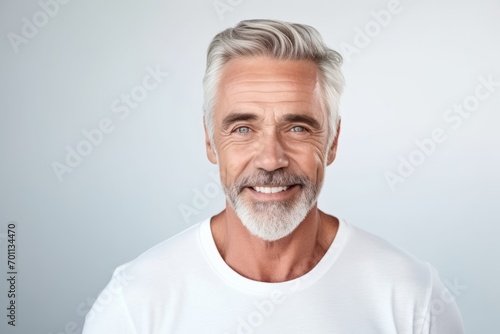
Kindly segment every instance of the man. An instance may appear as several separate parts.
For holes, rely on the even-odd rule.
[[[317,31],[309,26],[268,20],[245,21],[217,35],[209,46],[204,86],[205,92],[204,117],[208,160],[218,165],[227,202],[225,210],[153,248],[135,260],[117,269],[112,280],[87,316],[83,334],[104,333],[355,333],[464,333],[460,315],[451,295],[443,285],[432,267],[415,259],[380,239],[319,210],[317,202],[327,166],[334,162],[340,129],[338,102],[343,86],[340,55],[326,46]]]

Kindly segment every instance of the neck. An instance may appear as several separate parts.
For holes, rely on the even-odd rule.
[[[338,228],[338,221],[335,217],[329,216],[319,210],[315,206],[301,223],[290,235],[275,241],[266,241],[251,234],[241,222],[229,206],[225,210],[211,219],[211,226],[213,237],[219,252],[225,261],[230,267],[241,275],[253,280],[267,282],[282,282],[302,276],[311,270],[322,258],[332,243]]]

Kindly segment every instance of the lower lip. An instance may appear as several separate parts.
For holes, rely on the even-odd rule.
[[[275,201],[281,201],[288,200],[292,197],[297,194],[300,189],[300,185],[294,185],[283,191],[275,193],[262,193],[257,191],[252,188],[245,188],[244,191],[249,193],[255,200],[260,202]]]

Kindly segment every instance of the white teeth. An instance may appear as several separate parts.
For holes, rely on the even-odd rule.
[[[254,188],[257,192],[264,193],[277,193],[288,189],[288,187],[284,186],[286,187],[254,187]]]

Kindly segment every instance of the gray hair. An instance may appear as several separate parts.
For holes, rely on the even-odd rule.
[[[344,85],[344,79],[340,69],[342,58],[339,53],[327,47],[318,31],[312,27],[307,25],[271,20],[246,20],[241,22],[233,28],[226,29],[215,36],[208,48],[206,72],[203,80],[204,92],[204,120],[210,140],[213,145],[214,127],[214,111],[222,68],[229,60],[240,57],[265,56],[282,60],[306,60],[313,61],[317,66],[320,73],[320,84],[324,108],[328,111],[330,120],[329,125],[329,141],[330,145],[335,137],[339,120],[339,101]]]

